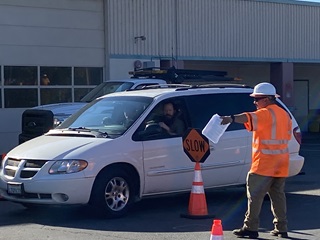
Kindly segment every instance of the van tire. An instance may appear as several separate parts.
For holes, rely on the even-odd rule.
[[[90,204],[98,215],[102,215],[108,218],[118,218],[124,216],[128,211],[134,201],[134,191],[132,181],[128,172],[123,169],[115,168],[108,168],[100,172],[96,179],[94,183],[93,188],[91,195]]]

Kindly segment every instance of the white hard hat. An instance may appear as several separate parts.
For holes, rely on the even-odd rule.
[[[252,94],[249,95],[252,97],[266,96],[272,96],[279,97],[281,96],[277,94],[276,91],[275,87],[271,84],[266,82],[262,82],[264,83],[260,83],[255,86]]]

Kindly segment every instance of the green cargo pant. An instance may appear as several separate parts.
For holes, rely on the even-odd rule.
[[[245,217],[244,224],[243,228],[253,231],[258,231],[259,225],[259,217],[264,198],[267,193],[270,198],[271,206],[271,210],[274,217],[273,221],[274,225],[274,229],[283,232],[287,232],[286,202],[286,198],[284,190],[285,186],[285,182],[286,178],[280,178],[263,176],[252,173],[248,173],[247,178],[247,188],[248,208]]]

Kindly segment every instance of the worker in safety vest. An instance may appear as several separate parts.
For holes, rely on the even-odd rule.
[[[285,186],[285,181],[289,171],[289,161],[288,142],[291,137],[291,118],[287,112],[276,104],[276,98],[280,97],[276,92],[275,87],[269,83],[260,83],[254,87],[253,93],[249,95],[254,98],[254,103],[258,109],[254,112],[247,112],[235,115],[221,117],[221,124],[236,123],[243,123],[247,130],[253,132],[252,147],[252,164],[247,176],[246,186],[248,202],[248,207],[242,228],[234,230],[233,234],[240,237],[258,238],[259,218],[260,210],[266,194],[268,194],[271,200],[271,209],[274,217],[273,221],[274,225],[274,229],[269,233],[272,235],[286,238],[288,235],[286,211],[286,199],[284,190]]]

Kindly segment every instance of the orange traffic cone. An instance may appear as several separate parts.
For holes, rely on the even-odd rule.
[[[216,219],[212,221],[214,222],[213,223],[212,227],[210,240],[223,240],[223,230],[221,222],[221,220]]]
[[[208,214],[206,199],[204,189],[201,171],[200,163],[196,161],[195,168],[194,179],[190,196],[189,201],[188,214],[181,214],[181,217],[192,218],[211,218],[214,216]]]

